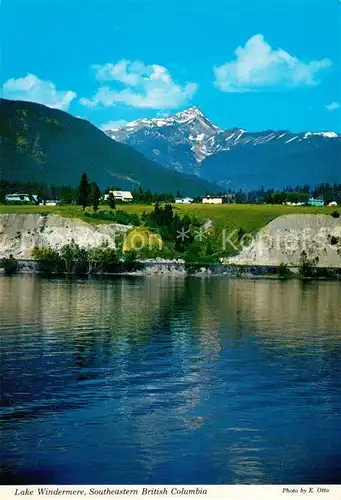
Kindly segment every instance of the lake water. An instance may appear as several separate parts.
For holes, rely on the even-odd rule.
[[[235,280],[224,278],[156,277],[121,277],[106,281],[85,281],[41,280],[31,276],[0,277],[2,356],[2,477],[6,484],[190,484],[341,483],[341,284],[334,282],[306,283],[269,280]]]

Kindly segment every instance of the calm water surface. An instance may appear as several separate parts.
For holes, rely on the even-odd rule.
[[[156,277],[117,278],[111,281],[58,281],[19,276],[0,279],[2,358],[2,477],[6,483],[109,484],[160,484],[337,483],[341,483],[341,284],[332,282],[310,283],[242,280]]]

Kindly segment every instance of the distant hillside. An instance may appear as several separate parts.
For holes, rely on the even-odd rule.
[[[281,189],[288,185],[308,184],[315,185],[322,182],[337,183],[341,182],[341,136],[333,132],[309,133],[311,132],[295,133],[287,131],[273,131],[249,132],[239,129],[222,130],[215,125],[195,106],[186,110],[166,118],[143,119],[132,122],[119,129],[105,131],[111,138],[132,146],[149,158],[171,169],[197,175],[203,179],[220,184],[223,188],[242,189],[259,189],[260,187]]]
[[[103,188],[109,185],[116,185],[126,189],[136,188],[137,185],[156,191],[176,193],[177,190],[190,195],[198,195],[217,189],[214,185],[195,176],[187,175],[167,169],[148,159],[131,147],[114,141],[86,120],[78,119],[67,113],[35,103],[0,99],[0,178],[12,181],[40,181],[48,183],[77,185],[83,172],[87,172],[90,179],[95,181]]]

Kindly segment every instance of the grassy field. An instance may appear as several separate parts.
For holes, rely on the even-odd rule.
[[[186,214],[193,215],[202,220],[209,219],[213,222],[216,234],[224,229],[229,232],[242,229],[246,233],[254,233],[277,217],[282,215],[293,214],[331,214],[336,209],[333,207],[294,207],[283,205],[258,205],[236,204],[213,205],[197,204],[189,204],[187,205],[173,204],[174,210],[181,216]],[[0,205],[0,214],[5,214],[9,213],[16,214],[42,213],[47,214],[56,214],[64,217],[77,218],[82,220],[91,224],[97,224],[106,223],[109,221],[100,219],[101,212],[110,210],[109,206],[102,204],[98,212],[100,218],[94,219],[86,216],[81,207],[70,205],[63,205],[54,207],[29,205]],[[144,212],[153,211],[153,205],[133,204],[116,205],[118,210],[123,210],[131,214],[134,213],[140,215]],[[86,211],[93,212],[92,208],[88,207]]]
[[[258,230],[267,224],[272,220],[282,215],[302,213],[315,214],[331,214],[336,209],[333,207],[294,207],[283,205],[257,205],[235,204],[214,205],[196,204],[173,205],[175,210],[182,216],[186,214],[194,215],[202,220],[211,219],[218,231],[225,229],[229,231],[242,228],[247,233],[251,233]],[[142,213],[143,211],[152,210],[152,206],[142,205],[131,205],[124,208],[128,212],[133,212]]]

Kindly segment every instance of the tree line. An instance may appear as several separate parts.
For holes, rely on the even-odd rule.
[[[256,203],[279,204],[288,202],[295,203],[307,203],[311,196],[315,198],[322,197],[326,204],[335,201],[339,204],[341,204],[341,184],[321,183],[313,187],[308,185],[298,186],[287,186],[281,190],[269,189],[265,189],[262,186],[260,189],[247,191],[240,190],[234,191],[229,189],[229,192],[234,194],[236,203]]]
[[[18,192],[38,195],[38,203],[48,200],[57,200],[64,204],[80,204],[84,209],[88,206],[92,206],[96,212],[100,204],[103,195],[108,195],[107,202],[112,209],[116,208],[117,201],[110,191],[121,190],[116,186],[110,186],[101,191],[98,185],[93,181],[89,180],[87,174],[83,173],[79,185],[75,187],[68,185],[57,185],[38,182],[32,182],[0,181],[0,203],[4,203],[6,194]],[[341,205],[341,184],[321,183],[313,187],[308,185],[298,186],[287,186],[281,190],[260,188],[253,190],[234,190],[230,188],[220,196],[233,195],[235,203],[255,203],[280,204],[288,202],[295,203],[307,203],[310,196],[323,198],[326,204],[335,201]],[[156,202],[175,203],[175,198],[172,193],[153,192],[140,186],[132,191],[133,203],[151,204]],[[177,198],[183,197],[183,194],[178,191],[176,195]],[[200,202],[202,197],[196,197],[193,202]]]

